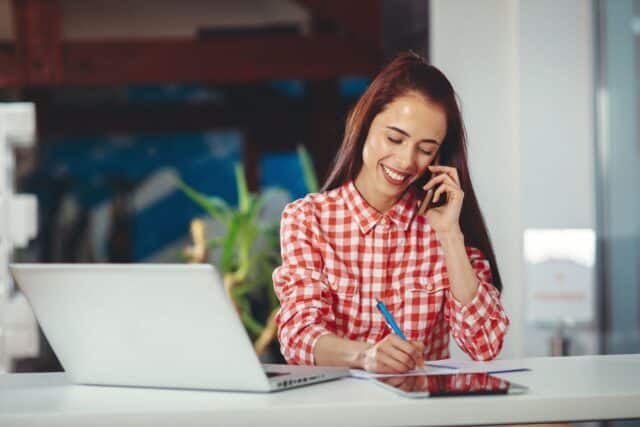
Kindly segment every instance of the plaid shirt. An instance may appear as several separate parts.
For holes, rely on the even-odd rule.
[[[490,265],[479,249],[467,246],[466,250],[479,282],[477,294],[469,304],[464,305],[455,299],[450,290],[444,254],[434,231],[426,221],[426,216],[417,214],[417,199],[414,191],[409,191],[385,214],[381,214],[368,204],[355,187],[352,181],[340,187],[324,193],[308,195],[287,205],[282,215],[281,230],[281,251],[283,263],[273,273],[274,288],[281,304],[277,317],[278,335],[283,355],[290,364],[314,365],[313,348],[319,337],[329,333],[352,340],[376,343],[391,332],[375,305],[375,298],[383,301],[408,339],[423,342],[425,346],[425,361],[449,358],[449,331],[463,351],[476,361],[494,359],[501,350],[509,321],[501,305],[499,292],[491,283]]]

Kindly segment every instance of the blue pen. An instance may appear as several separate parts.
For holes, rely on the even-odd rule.
[[[385,319],[388,325],[394,332],[397,335],[401,338],[406,341],[407,339],[406,337],[400,329],[392,316],[387,309],[384,303],[376,298],[377,303],[376,305],[377,309],[381,312]]]

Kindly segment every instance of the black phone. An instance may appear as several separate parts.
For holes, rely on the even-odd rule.
[[[434,188],[430,195],[428,191],[424,192],[423,187],[432,177],[432,171],[428,170],[419,178],[413,183],[422,194],[423,198],[419,210],[419,214],[424,214],[428,208],[433,207],[439,207],[445,205],[447,202],[447,198],[446,193],[442,193],[439,200],[433,200],[433,195],[437,187]],[[438,158],[434,163],[435,165],[439,165]]]
[[[428,169],[421,177],[417,179],[414,183],[415,186],[423,192],[422,188],[431,178],[432,174]]]

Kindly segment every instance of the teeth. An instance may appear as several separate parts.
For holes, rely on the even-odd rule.
[[[393,171],[389,169],[383,165],[384,166],[382,166],[385,172],[393,179],[399,181],[403,181],[405,180],[407,176],[402,175],[398,174]]]

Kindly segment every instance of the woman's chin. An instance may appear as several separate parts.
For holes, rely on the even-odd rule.
[[[378,187],[383,194],[388,197],[400,197],[406,190],[409,186],[408,181],[401,184],[392,184],[386,180]]]

